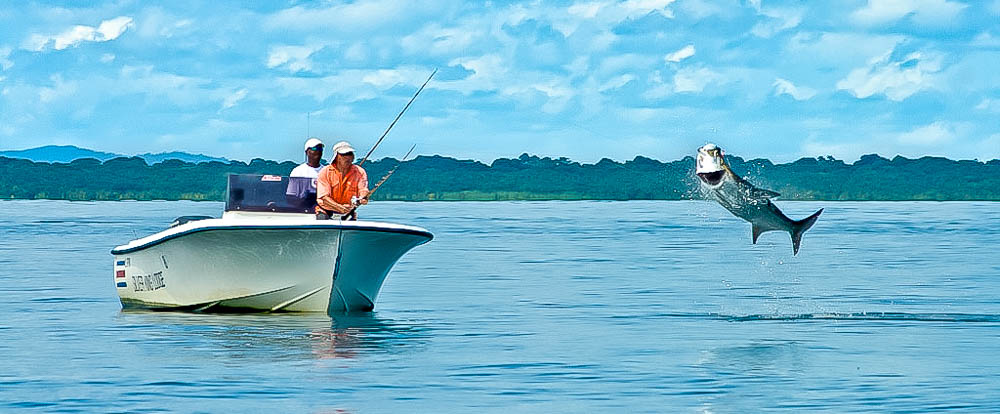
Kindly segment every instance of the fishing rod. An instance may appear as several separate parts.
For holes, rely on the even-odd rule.
[[[404,156],[401,161],[397,164],[385,175],[379,181],[370,192],[360,199],[368,200],[384,183],[390,176],[392,176],[402,163],[406,161],[406,160],[415,148],[416,144],[414,144]],[[351,210],[344,214],[341,218],[342,220],[346,220],[354,215],[360,205],[360,200],[352,201],[353,206]]]
[[[438,69],[436,67],[431,74],[412,97],[383,133],[372,148],[368,152],[357,165],[358,167],[362,167],[381,142],[382,142],[389,132],[426,86],[436,73]],[[346,173],[341,177],[339,185],[344,186],[348,175]],[[356,206],[351,210],[352,214],[356,209]]]
[[[433,77],[437,73],[437,68],[432,73],[413,96],[384,132],[374,145],[358,164],[359,167],[364,165],[367,160],[401,117],[414,101],[420,93]]]

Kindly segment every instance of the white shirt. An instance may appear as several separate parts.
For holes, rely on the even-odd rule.
[[[325,166],[321,165],[316,167],[309,166],[308,163],[304,163],[291,170],[290,177],[318,178],[318,174],[320,170]]]
[[[294,179],[290,179],[286,194],[291,196],[295,196],[301,198],[305,198],[308,193],[316,194],[318,174],[323,167],[322,165],[315,167],[309,166],[308,163],[303,163],[292,170],[290,174],[290,178],[300,178],[299,180]],[[311,180],[302,180],[301,178],[307,178]],[[308,188],[306,183],[308,181]]]

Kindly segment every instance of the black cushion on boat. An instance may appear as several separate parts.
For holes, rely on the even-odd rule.
[[[189,222],[207,219],[211,219],[214,217],[208,216],[182,216],[175,219],[170,225],[170,227],[174,227],[185,224]]]

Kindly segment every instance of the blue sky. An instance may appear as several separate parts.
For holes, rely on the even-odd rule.
[[[400,157],[413,142],[419,154],[436,154],[487,161],[527,153],[592,162],[605,157],[623,161],[640,154],[663,160],[678,160],[709,140],[738,155],[788,161],[805,156],[834,156],[850,162],[867,153],[913,157],[927,155],[986,160],[1000,157],[1000,0],[872,0],[820,2],[749,0],[651,0],[552,2],[373,1],[343,2],[235,2],[173,1],[160,4],[128,0],[108,2],[8,2],[0,10],[0,149],[20,149],[50,144],[69,144],[127,154],[180,150],[238,159],[302,159],[301,146],[308,132],[329,142],[344,138],[367,150],[434,67],[440,72],[374,155]]]

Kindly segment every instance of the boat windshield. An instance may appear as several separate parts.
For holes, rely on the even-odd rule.
[[[230,174],[228,178],[227,197],[225,211],[277,212],[292,213],[313,213],[316,205],[316,196],[312,178],[292,177],[273,175],[239,174]]]

